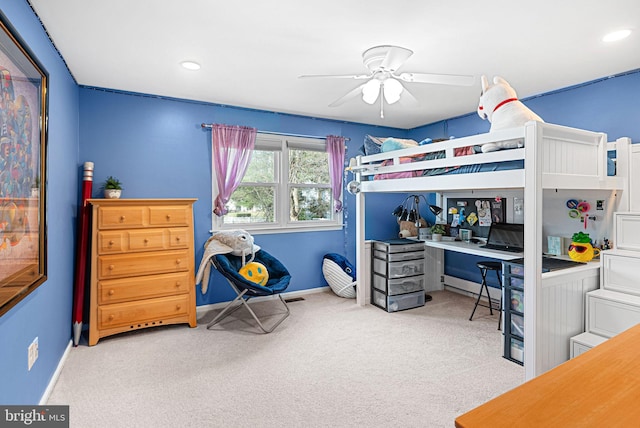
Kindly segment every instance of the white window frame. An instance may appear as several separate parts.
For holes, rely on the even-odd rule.
[[[331,189],[330,182],[326,186],[315,184],[295,184],[289,183],[289,149],[299,149],[326,152],[326,140],[304,137],[300,137],[268,133],[257,133],[255,150],[272,150],[275,154],[274,167],[276,178],[275,219],[275,223],[249,223],[223,224],[223,218],[212,213],[212,230],[244,229],[254,234],[269,233],[281,233],[341,230],[343,226],[343,212],[333,213],[333,220],[327,220],[294,222],[289,219],[289,194],[291,186],[300,187],[325,187]],[[212,204],[218,194],[215,174],[212,170]],[[343,200],[342,188],[339,200]],[[264,184],[255,183],[256,187]],[[332,199],[332,208],[334,203]]]

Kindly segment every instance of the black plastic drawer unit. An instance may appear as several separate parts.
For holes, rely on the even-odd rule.
[[[372,304],[390,312],[394,312],[424,306],[425,302],[424,284],[425,262],[425,250],[424,243],[406,239],[394,239],[385,241],[374,241],[372,255]]]

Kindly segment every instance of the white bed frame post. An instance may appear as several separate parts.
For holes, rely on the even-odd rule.
[[[634,192],[634,184],[631,178],[631,172],[634,159],[631,145],[632,143],[630,138],[626,137],[621,137],[616,140],[616,176],[621,180],[623,180],[623,186],[622,197],[620,197],[619,192],[617,192],[619,201],[617,211],[627,211],[631,210],[632,203],[632,199]]]
[[[539,366],[542,359],[538,357],[538,344],[542,342],[544,331],[536,327],[537,320],[541,319],[542,312],[537,303],[541,301],[542,281],[542,219],[543,211],[542,162],[543,156],[539,151],[543,150],[543,128],[539,122],[528,122],[525,126],[525,151],[524,222],[525,226],[524,273],[524,315],[524,326],[525,330],[524,341],[524,357],[525,379],[529,380],[538,375],[543,370]]]
[[[369,295],[368,289],[369,285],[366,280],[368,276],[366,271],[369,265],[366,260],[367,252],[365,248],[365,192],[359,192],[356,196],[356,279],[357,283],[356,290],[356,303],[360,306],[365,306],[368,302],[367,296]]]

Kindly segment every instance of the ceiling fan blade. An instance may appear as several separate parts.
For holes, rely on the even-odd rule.
[[[380,65],[380,67],[386,70],[394,71],[401,67],[408,58],[412,56],[413,53],[414,52],[408,49],[396,46],[388,46],[388,51],[384,59]]]
[[[367,79],[372,77],[372,75],[368,75],[364,74],[357,75],[351,74],[353,75],[301,75],[297,77],[302,78],[332,78],[349,79],[353,79],[358,80]]]
[[[470,86],[475,83],[475,76],[467,75],[430,74],[428,73],[409,73],[405,72],[393,76],[405,82],[441,84],[449,85]]]
[[[405,85],[402,85],[404,89],[401,95],[400,101],[399,102],[403,105],[409,107],[415,107],[419,106],[419,102],[411,93],[406,87]]]
[[[329,107],[336,107],[341,105],[348,101],[357,97],[357,96],[362,94],[362,89],[366,83],[360,85],[349,92],[340,98],[334,101],[330,104],[329,103]]]

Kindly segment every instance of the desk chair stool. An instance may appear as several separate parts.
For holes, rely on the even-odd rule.
[[[503,303],[502,300],[502,288],[501,273],[502,262],[482,261],[477,263],[477,267],[480,269],[482,277],[482,281],[478,297],[471,315],[469,319],[471,321],[478,306],[487,307],[490,309],[490,314],[493,315],[493,307],[486,279],[487,273],[489,271],[495,271],[498,279],[498,282],[500,286],[501,294],[499,306],[499,319],[498,330],[501,330],[502,308]],[[479,302],[482,296],[483,289],[486,290],[489,304],[485,305]]]

